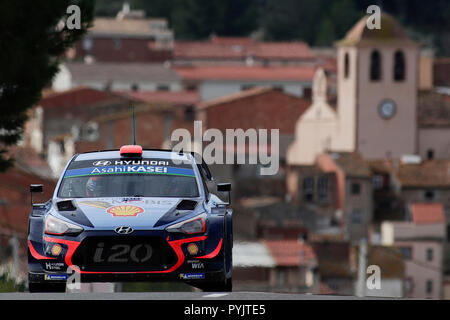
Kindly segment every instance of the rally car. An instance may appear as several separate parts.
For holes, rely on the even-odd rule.
[[[232,291],[232,210],[228,208],[231,185],[226,183],[216,185],[219,197],[209,191],[207,185],[213,183],[210,171],[204,161],[196,154],[164,150],[144,149],[136,145],[128,145],[116,150],[83,153],[73,156],[66,166],[57,184],[52,199],[43,204],[33,204],[29,219],[28,242],[28,272],[30,292],[65,292],[68,280],[86,282],[181,281],[206,291]],[[43,185],[31,185],[31,193],[42,192]]]

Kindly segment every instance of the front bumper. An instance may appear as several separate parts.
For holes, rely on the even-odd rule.
[[[94,268],[82,262],[87,260],[80,258],[80,251],[87,240],[96,237],[116,237],[119,244],[122,236],[110,231],[86,231],[76,237],[65,237],[44,235],[42,242],[29,240],[29,282],[65,282],[70,274],[74,272],[80,275],[79,282],[117,282],[140,281],[220,281],[224,279],[223,239],[202,234],[189,237],[181,234],[170,234],[165,231],[155,230],[157,231],[136,231],[131,237],[150,237],[163,239],[169,249],[172,259],[170,264],[159,267],[132,266],[125,263],[118,267],[103,264],[99,267]],[[52,247],[57,244],[63,249],[57,256],[52,255]],[[194,244],[198,248],[197,253],[187,249],[189,244]],[[74,260],[80,265],[76,265]]]

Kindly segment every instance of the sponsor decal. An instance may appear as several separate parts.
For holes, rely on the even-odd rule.
[[[205,274],[203,273],[181,273],[180,275],[179,273],[179,278],[184,280],[199,279],[205,279]]]
[[[144,212],[144,209],[140,207],[131,205],[121,205],[119,206],[115,206],[108,209],[107,212],[111,214],[116,217],[121,217],[136,216],[141,213]]]
[[[79,201],[78,204],[88,206],[104,209],[111,207],[111,204],[107,202],[103,201]]]
[[[135,202],[144,203],[144,200],[141,198],[131,197],[129,198],[124,198],[123,197],[122,202],[128,203]]]
[[[201,261],[197,260],[188,260],[187,263],[191,264],[191,268],[194,269],[204,269],[204,265]]]
[[[188,252],[192,255],[196,255],[197,254],[199,250],[197,245],[194,243],[190,243],[187,247]]]
[[[57,244],[55,246],[54,244],[51,250],[51,254],[55,256],[57,256],[61,253],[62,249],[61,245]]]
[[[194,171],[191,169],[175,167],[152,166],[136,165],[124,165],[122,166],[113,166],[95,167],[72,169],[67,170],[64,175],[65,178],[73,177],[90,176],[113,174],[156,174],[173,175],[182,176],[195,177]]]
[[[54,270],[58,271],[63,270],[64,266],[64,263],[58,263],[46,262],[44,265],[45,269],[50,270]]]
[[[47,274],[44,276],[44,280],[52,280],[63,281],[67,281],[68,277],[68,275],[66,274]]]
[[[143,165],[162,166],[168,166],[169,164],[169,162],[167,161],[159,160],[115,160],[115,165]]]
[[[96,166],[107,166],[111,164],[111,161],[107,160],[101,160],[93,162],[93,165]]]

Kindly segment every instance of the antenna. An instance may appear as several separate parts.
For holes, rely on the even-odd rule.
[[[135,116],[134,107],[131,103],[132,120],[132,122],[133,128],[132,126],[133,132],[133,145],[136,145],[136,133]]]

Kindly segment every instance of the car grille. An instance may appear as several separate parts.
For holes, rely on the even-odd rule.
[[[98,237],[95,236],[84,239],[72,257],[72,263],[77,266],[83,271],[114,272],[147,271],[161,271],[166,270],[173,266],[177,260],[176,254],[164,239],[157,237],[129,236]]]

